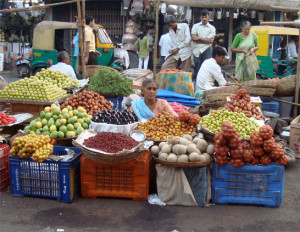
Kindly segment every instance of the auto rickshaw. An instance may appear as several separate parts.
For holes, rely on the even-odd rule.
[[[33,37],[33,48],[29,66],[33,74],[40,71],[43,68],[47,68],[47,60],[52,60],[55,65],[57,62],[57,56],[58,52],[65,50],[71,55],[70,62],[76,72],[76,61],[77,57],[73,56],[73,52],[72,45],[73,38],[76,34],[78,29],[76,23],[67,22],[47,21],[42,21],[35,27]],[[97,58],[99,65],[106,66],[110,66],[114,61],[115,57],[114,52],[116,49],[104,27],[100,25],[95,25],[94,30],[96,30],[96,49],[100,52],[102,56]],[[125,68],[128,68],[130,63],[128,55],[120,59],[125,61]]]
[[[252,26],[250,31],[256,33],[258,37],[259,50],[256,53],[259,64],[259,69],[257,72],[257,76],[264,79],[267,78],[281,78],[290,75],[295,74],[296,68],[295,61],[289,61],[287,47],[290,36],[299,36],[299,30],[295,28],[282,27],[270,26]]]

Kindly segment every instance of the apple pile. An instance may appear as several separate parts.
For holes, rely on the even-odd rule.
[[[246,141],[242,142],[239,134],[235,129],[233,124],[229,122],[222,123],[222,128],[221,132],[216,134],[214,138],[216,144],[215,151],[215,162],[219,164],[224,165],[230,162],[235,168],[240,167],[246,164],[259,165],[257,164],[267,165],[273,162],[282,164],[286,165],[288,161],[284,154],[284,150],[280,145],[276,143],[273,137],[273,130],[270,126],[266,125],[260,127],[259,131],[251,133],[250,143]]]
[[[10,155],[15,156],[17,156],[21,158],[28,158],[32,157],[33,161],[39,162],[43,162],[46,159],[52,154],[53,150],[53,146],[50,144],[51,140],[49,136],[47,135],[42,135],[38,136],[35,134],[30,134],[28,135],[15,138],[12,145],[13,145],[12,149],[10,151]]]
[[[252,117],[258,120],[262,120],[266,119],[264,117],[258,108],[253,104],[251,102],[250,96],[245,89],[239,89],[237,92],[237,94],[233,95],[230,96],[231,102],[224,105],[224,107],[220,108],[220,109],[224,108],[232,112],[243,113],[247,116],[246,117],[250,118]]]
[[[39,80],[28,78],[24,78],[24,79],[14,82],[10,83],[4,90],[0,91],[0,98],[7,99],[27,100],[38,101],[52,101],[67,95],[67,91],[64,90],[58,87],[58,86],[47,81]]]
[[[191,134],[196,131],[196,127],[195,125],[191,125],[186,121],[180,121],[179,118],[165,112],[163,112],[160,114],[150,118],[147,122],[143,122],[138,125],[137,129],[143,131],[146,135],[148,139],[157,140],[167,140],[167,136],[171,135],[183,137],[186,134]]]
[[[62,138],[71,138],[76,136],[80,134],[84,130],[89,128],[90,121],[92,117],[91,115],[88,115],[85,109],[79,106],[78,109],[73,110],[71,106],[67,106],[67,107],[61,110],[59,107],[52,103],[51,107],[47,107],[40,113],[40,117],[32,121],[31,121],[29,125],[25,127],[25,134],[49,135],[51,139]]]

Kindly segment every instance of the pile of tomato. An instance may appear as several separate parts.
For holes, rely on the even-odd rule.
[[[17,119],[13,117],[8,115],[3,112],[1,113],[0,114],[0,125],[4,125],[13,124],[16,120]]]

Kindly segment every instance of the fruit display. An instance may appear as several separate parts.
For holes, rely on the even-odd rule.
[[[252,117],[258,120],[262,120],[266,119],[264,117],[258,108],[253,104],[251,102],[250,96],[245,89],[239,89],[237,92],[237,94],[233,95],[230,96],[231,102],[226,104],[221,108],[224,108],[232,112],[243,113],[247,116],[246,117],[250,118]]]
[[[88,89],[89,91],[93,91],[103,95],[106,96],[127,96],[133,93],[134,93],[133,88],[133,81],[130,79],[124,78],[119,72],[115,71],[110,71],[112,70],[105,68],[101,68],[98,73],[91,77],[90,82]]]
[[[0,125],[4,125],[13,124],[16,120],[17,119],[13,117],[8,115],[3,112],[1,113],[0,114]]]
[[[235,129],[240,135],[242,139],[250,139],[250,136],[252,132],[260,130],[259,129],[259,125],[254,121],[246,117],[244,113],[242,113],[230,112],[225,109],[220,109],[222,110],[213,111],[208,115],[203,116],[200,121],[200,123],[204,128],[209,130],[213,132],[213,133],[217,133],[221,132],[222,123],[230,121],[235,127]]]
[[[72,78],[68,75],[61,72],[43,68],[40,72],[36,73],[36,75],[31,77],[33,79],[39,80],[43,80],[56,85],[61,88],[67,88],[73,85],[78,86],[80,86],[81,85],[79,81]]]
[[[33,161],[39,162],[43,162],[46,159],[52,154],[53,150],[53,146],[50,144],[51,140],[49,136],[50,135],[43,135],[29,134],[29,135],[18,137],[13,141],[12,148],[10,151],[10,155],[15,156],[17,156],[21,158],[31,158],[32,156]]]
[[[143,131],[146,135],[148,139],[157,140],[166,140],[169,135],[179,136],[183,136],[185,134],[191,134],[196,131],[196,126],[188,124],[188,122],[182,121],[180,121],[178,117],[172,116],[171,114],[164,112],[160,114],[150,118],[147,122],[143,122],[138,125],[137,129]]]
[[[108,101],[102,96],[95,92],[89,91],[85,91],[85,90],[78,94],[79,95],[74,95],[66,100],[61,106],[61,110],[62,109],[66,108],[69,104],[73,109],[76,109],[81,106],[82,107],[86,110],[89,115],[94,115],[104,110],[108,110],[112,108],[112,103]]]
[[[273,131],[271,127],[267,125],[260,127],[259,132],[252,132],[250,139],[250,143],[246,141],[242,142],[239,133],[235,129],[234,125],[230,122],[226,122],[222,124],[222,128],[221,132],[216,134],[214,139],[216,144],[215,153],[215,162],[219,164],[224,165],[230,162],[235,168],[240,167],[246,164],[259,165],[257,164],[267,165],[272,162],[278,163],[286,165],[288,161],[284,154],[284,150],[280,145],[276,143],[273,137]]]
[[[56,85],[49,82],[48,81],[38,80],[31,78],[24,78],[24,79],[14,82],[10,83],[4,90],[0,91],[0,98],[7,99],[27,100],[38,101],[52,101],[67,95],[67,91],[62,89]]]
[[[95,115],[92,119],[93,122],[120,125],[133,124],[131,123],[139,122],[139,120],[135,113],[127,110],[122,111],[118,110],[111,110],[107,111],[105,110]]]
[[[197,137],[193,139],[191,135],[184,135],[183,137],[171,136],[169,137],[167,142],[162,142],[157,146],[151,146],[151,153],[156,156],[160,159],[165,161],[172,162],[186,163],[193,162],[205,162],[210,161],[215,149],[215,145],[209,144],[204,140]]]
[[[161,70],[160,73],[165,73],[172,72],[181,73],[185,71],[183,71],[178,69],[174,69],[170,70],[171,69],[167,69],[165,70]]]
[[[92,117],[91,115],[88,115],[85,109],[79,106],[78,109],[73,110],[71,106],[67,106],[67,107],[61,110],[59,107],[52,103],[51,107],[47,107],[40,113],[40,117],[36,118],[35,120],[31,121],[29,125],[25,127],[25,133],[30,134],[34,133],[38,135],[42,134],[43,135],[49,135],[51,139],[62,138],[71,138],[76,136],[80,134],[84,130],[89,128],[90,121]]]
[[[85,139],[83,144],[87,147],[92,148],[109,153],[117,153],[125,149],[130,150],[138,145],[139,143],[132,138],[121,133],[105,132],[101,132],[94,136],[87,139]]]

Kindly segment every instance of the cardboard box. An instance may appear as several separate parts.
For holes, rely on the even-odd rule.
[[[290,148],[294,151],[296,158],[300,159],[300,123],[299,125],[300,119],[300,115],[299,115],[291,122],[290,127],[290,137],[289,144]]]

